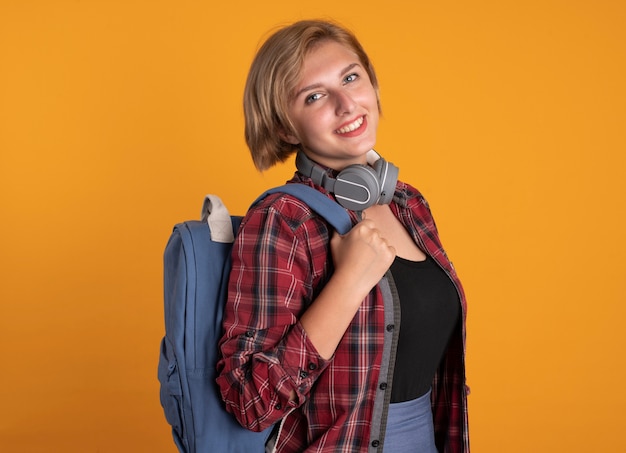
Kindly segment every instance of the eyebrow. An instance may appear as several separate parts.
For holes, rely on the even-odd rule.
[[[302,88],[296,92],[293,98],[293,99],[297,99],[302,93],[312,90],[316,89],[322,86],[322,84],[320,83],[315,83]],[[344,75],[355,67],[360,65],[360,63],[354,62],[356,63],[352,63],[340,71],[339,75],[342,76]]]

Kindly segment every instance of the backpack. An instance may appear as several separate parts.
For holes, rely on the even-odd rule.
[[[174,441],[180,453],[252,453],[265,451],[265,444],[272,431],[271,427],[261,432],[253,432],[243,428],[225,408],[215,381],[218,356],[218,342],[222,335],[222,318],[231,266],[231,247],[243,217],[230,215],[218,197],[207,195],[202,210],[202,220],[186,221],[175,226],[164,251],[164,293],[165,335],[162,340],[158,368],[158,378],[160,382],[160,399],[167,422],[171,425]],[[305,202],[310,208],[323,217],[342,235],[351,229],[351,222],[347,213],[341,206],[313,188],[300,184],[288,184],[267,191],[256,200],[253,205],[269,194],[279,192],[290,194]]]

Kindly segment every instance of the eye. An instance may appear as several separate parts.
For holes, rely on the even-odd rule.
[[[307,104],[311,104],[318,100],[322,97],[322,94],[320,93],[315,93],[311,94],[305,98],[305,103]]]
[[[349,83],[356,81],[359,77],[360,76],[356,73],[351,73],[344,78],[344,84]]]

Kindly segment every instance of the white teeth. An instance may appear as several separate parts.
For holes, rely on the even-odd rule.
[[[340,134],[342,134],[350,132],[355,130],[360,127],[363,123],[364,120],[363,117],[360,117],[352,123],[337,130],[336,132]]]

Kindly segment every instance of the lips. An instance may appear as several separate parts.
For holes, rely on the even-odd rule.
[[[334,132],[340,135],[347,135],[353,133],[358,130],[362,127],[365,122],[365,117],[361,116],[355,120],[343,126]]]

